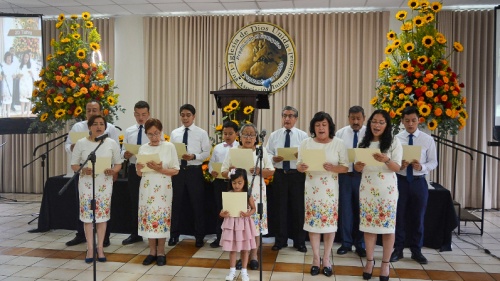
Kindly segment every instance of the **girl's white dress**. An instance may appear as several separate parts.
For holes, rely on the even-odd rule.
[[[1,71],[2,69],[4,76],[1,78],[3,78],[2,83],[2,103],[6,105],[7,104],[12,104],[12,99],[14,88],[14,76],[18,74],[18,72],[19,68],[14,65],[16,64],[12,63],[10,65],[2,62],[2,66]]]
[[[32,96],[33,86],[33,78],[29,72],[30,70],[33,75],[35,74],[35,70],[33,67],[29,68],[28,69],[27,65],[23,65],[23,68],[18,72],[22,75],[19,82],[19,86],[20,102],[30,102],[29,98]]]

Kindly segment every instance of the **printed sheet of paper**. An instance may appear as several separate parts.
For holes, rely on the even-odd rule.
[[[355,153],[354,149],[347,149],[348,156],[348,160],[350,163],[354,163],[355,161]]]
[[[301,153],[304,155],[301,155],[303,163],[308,165],[308,167],[307,171],[312,172],[317,172],[319,171],[324,172],[325,170],[323,166],[323,165],[326,161],[326,159],[325,150],[321,149],[306,149]]]
[[[236,149],[231,149],[229,150],[231,161],[231,165],[235,167],[244,169],[248,171],[250,168],[254,167],[253,156],[253,150],[251,149],[245,149],[240,148]]]
[[[223,206],[223,210],[227,210],[229,213],[231,217],[240,217],[240,212],[246,212],[247,210],[247,193],[245,192],[222,192]]]
[[[211,163],[212,169],[212,170],[217,172],[218,174],[217,179],[225,179],[222,175],[221,171],[222,165],[222,163],[217,162],[213,162]]]
[[[385,164],[382,162],[380,162],[374,159],[373,154],[378,153],[380,153],[380,149],[376,148],[355,148],[355,156],[356,160],[364,163],[365,165],[370,166],[382,166]]]
[[[133,154],[136,155],[138,154],[139,149],[141,145],[125,143],[123,143],[124,146],[126,151],[128,151]]]
[[[69,133],[69,137],[71,141],[71,143],[75,144],[77,141],[90,135],[88,131],[85,132],[71,132]]]
[[[95,169],[95,173],[96,175],[103,174],[105,170],[111,168],[111,157],[96,157]],[[88,163],[87,161],[87,166],[88,168],[92,168],[92,164],[90,160]]]
[[[294,154],[298,152],[298,147],[291,147],[289,148],[278,148],[277,150],[278,156],[280,156],[284,158],[283,161],[292,161],[297,160],[297,158]]]
[[[411,162],[416,159],[416,160],[420,161],[421,157],[421,152],[422,148],[421,146],[407,145],[403,145],[403,160],[406,160],[407,162]]]
[[[147,166],[146,163],[152,161],[156,163],[162,162],[161,161],[158,154],[138,154],[137,157],[137,163],[143,164],[144,166],[141,171],[144,172],[148,172],[155,171]]]
[[[177,155],[179,160],[180,159],[182,158],[182,155],[187,154],[186,145],[183,143],[173,143],[176,149]]]

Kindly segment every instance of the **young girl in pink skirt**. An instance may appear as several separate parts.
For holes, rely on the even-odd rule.
[[[222,233],[220,243],[224,251],[230,251],[230,271],[224,280],[231,281],[237,277],[236,272],[236,263],[237,253],[241,252],[242,265],[241,276],[241,281],[249,281],[249,277],[247,271],[247,266],[249,255],[249,251],[256,248],[255,238],[256,232],[254,223],[250,216],[255,213],[256,209],[253,198],[248,191],[248,183],[246,170],[239,168],[230,170],[229,175],[230,180],[229,187],[229,192],[246,192],[248,200],[247,208],[247,212],[240,212],[240,217],[232,217],[227,210],[221,210],[220,216],[224,218],[222,225]]]

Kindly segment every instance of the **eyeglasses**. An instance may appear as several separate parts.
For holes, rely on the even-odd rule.
[[[161,133],[159,132],[155,132],[157,133],[148,133],[146,134],[148,138],[159,137],[161,136]]]
[[[371,123],[371,124],[375,125],[379,125],[382,126],[386,124],[386,122],[384,121],[376,121],[372,120]]]
[[[255,138],[257,136],[255,135],[242,135],[242,138],[251,139],[251,138]]]
[[[289,118],[290,119],[295,118],[295,115],[293,114],[283,114],[282,116],[284,119]]]

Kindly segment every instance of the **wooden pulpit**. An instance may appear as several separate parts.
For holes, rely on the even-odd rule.
[[[244,108],[247,106],[252,106],[254,110],[250,119],[253,124],[256,124],[258,117],[258,109],[269,109],[269,92],[265,91],[257,91],[246,89],[226,89],[224,90],[212,91],[209,93],[215,96],[216,102],[218,108],[223,110],[224,107],[228,105],[231,101],[235,100],[240,103],[240,110],[236,114],[236,118],[235,118],[238,122],[242,120],[248,120],[248,115],[244,115]],[[226,116],[227,114],[223,111],[221,115]]]

